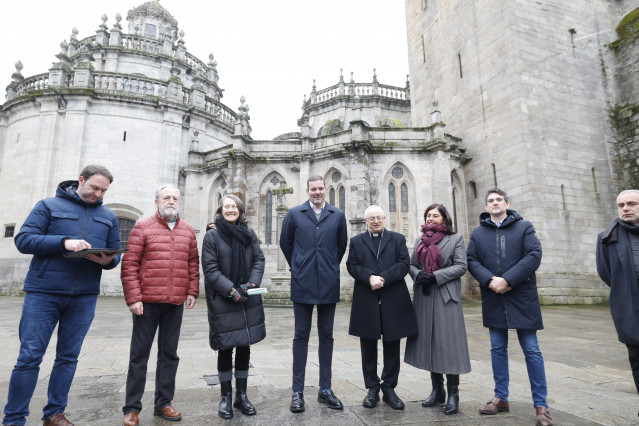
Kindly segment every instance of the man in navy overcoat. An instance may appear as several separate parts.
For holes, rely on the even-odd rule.
[[[295,329],[293,344],[293,369],[292,400],[290,406],[291,412],[301,412],[305,411],[303,394],[305,373],[313,309],[317,305],[318,316],[317,321],[319,341],[318,355],[320,364],[318,401],[333,409],[343,409],[342,403],[331,391],[331,370],[333,347],[333,327],[336,304],[340,297],[340,263],[345,253],[348,240],[345,215],[341,210],[325,202],[325,182],[321,176],[310,176],[307,181],[307,193],[310,200],[290,209],[283,221],[280,237],[280,247],[291,269],[291,298],[294,307]]]

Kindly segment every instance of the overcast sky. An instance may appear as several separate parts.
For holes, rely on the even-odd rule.
[[[404,0],[208,0],[160,0],[160,4],[177,19],[179,28],[185,32],[185,46],[189,52],[207,63],[209,53],[213,53],[218,63],[219,85],[224,91],[223,103],[236,111],[243,94],[249,104],[253,139],[271,139],[283,133],[299,130],[297,124],[304,96],[310,93],[315,78],[318,90],[337,84],[341,68],[348,83],[351,70],[357,83],[371,82],[374,67],[380,83],[404,87],[408,72],[407,43]],[[27,77],[48,71],[60,50],[60,41],[68,40],[74,26],[79,30],[78,39],[94,35],[104,14],[108,15],[107,27],[112,28],[117,13],[121,13],[123,30],[128,32],[127,11],[143,3],[135,0],[96,1],[92,0],[23,0],[19,1],[3,1],[0,7],[0,39],[3,45],[0,55],[0,104],[5,102],[6,88],[15,69],[14,64],[19,58],[24,65],[22,76]]]

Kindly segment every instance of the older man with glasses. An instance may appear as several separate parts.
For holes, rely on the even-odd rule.
[[[365,219],[368,229],[363,233],[352,238],[347,263],[348,271],[355,281],[349,330],[349,334],[360,337],[362,364],[365,385],[369,392],[361,404],[367,408],[374,408],[379,400],[379,390],[383,392],[383,401],[396,410],[404,409],[404,404],[393,389],[397,386],[400,367],[400,342],[401,338],[417,334],[416,318],[406,283],[404,279],[410,269],[410,259],[405,238],[402,234],[386,230],[384,226],[386,217],[380,206],[372,205],[365,210]],[[382,337],[384,364],[381,378],[377,375],[378,341]]]

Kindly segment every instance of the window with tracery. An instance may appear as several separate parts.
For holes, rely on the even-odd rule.
[[[337,171],[332,171],[325,180],[327,193],[328,193],[328,203],[337,207],[343,211],[345,211],[346,203],[345,185],[344,178],[341,172]]]
[[[391,230],[402,233],[408,239],[412,237],[411,231],[414,220],[412,217],[412,208],[414,201],[411,196],[411,192],[412,184],[410,175],[403,166],[398,165],[392,168],[385,179],[385,186],[387,193],[387,207],[386,205],[387,216],[386,227]]]

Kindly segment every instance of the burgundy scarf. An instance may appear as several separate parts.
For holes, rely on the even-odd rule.
[[[421,228],[422,232],[421,241],[417,249],[417,260],[423,265],[423,271],[424,271],[432,275],[433,271],[439,270],[442,265],[441,251],[436,244],[441,241],[449,230],[448,226],[446,224],[434,225],[428,225],[424,224]]]

